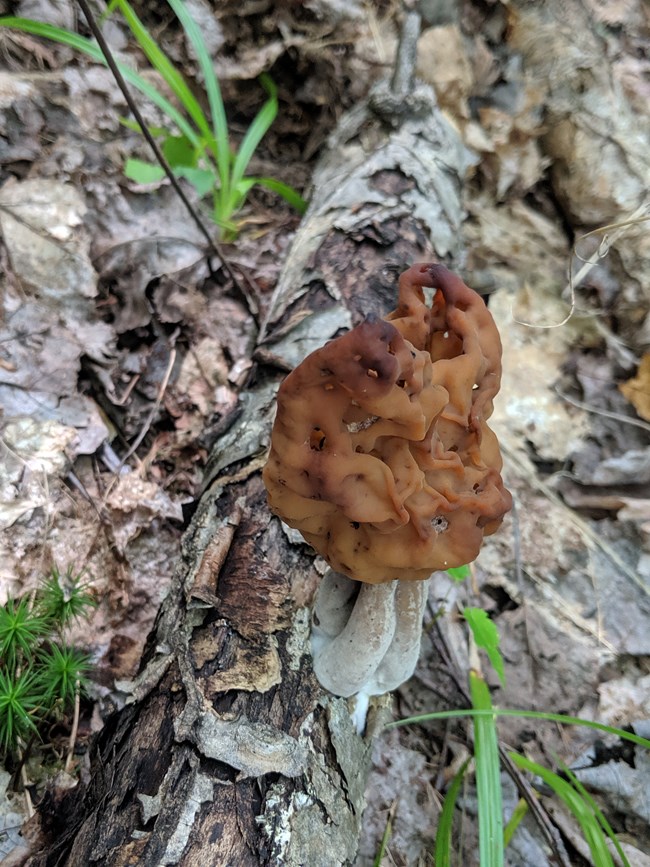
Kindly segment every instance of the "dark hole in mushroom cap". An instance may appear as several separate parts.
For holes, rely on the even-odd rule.
[[[309,443],[312,450],[318,451],[322,451],[326,444],[326,437],[319,426],[315,426],[311,431]]]

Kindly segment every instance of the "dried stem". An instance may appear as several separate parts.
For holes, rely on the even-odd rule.
[[[74,751],[77,737],[80,712],[80,680],[78,678],[75,684],[75,697],[73,719],[71,731],[69,739],[67,756],[64,768],[66,773],[70,773],[72,767]]]

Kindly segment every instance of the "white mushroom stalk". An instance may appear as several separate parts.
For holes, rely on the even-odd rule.
[[[312,647],[314,670],[320,684],[334,694],[344,697],[358,696],[354,717],[358,729],[363,731],[369,697],[394,690],[413,675],[419,656],[422,620],[427,598],[429,581],[393,581],[383,584],[360,584],[330,569],[323,578],[315,603],[312,627]]]

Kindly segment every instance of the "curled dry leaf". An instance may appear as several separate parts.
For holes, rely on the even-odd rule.
[[[468,98],[471,92],[474,82],[472,67],[465,48],[460,28],[456,25],[445,25],[429,28],[423,32],[418,42],[417,74],[421,79],[434,87],[440,105],[451,110],[455,117],[469,118]]]

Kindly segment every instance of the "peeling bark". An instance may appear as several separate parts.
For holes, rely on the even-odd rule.
[[[297,237],[265,322],[256,355],[259,385],[242,396],[242,414],[216,445],[208,468],[205,493],[183,542],[181,561],[148,643],[141,673],[130,686],[129,704],[108,723],[93,746],[90,784],[67,795],[60,804],[44,801],[39,818],[43,850],[30,858],[31,865],[304,865],[330,867],[353,864],[356,855],[372,739],[385,720],[387,701],[376,701],[371,708],[365,737],[358,737],[345,700],[326,695],[314,677],[311,664],[308,607],[319,578],[310,553],[269,514],[259,472],[268,444],[277,376],[272,368],[289,369],[307,353],[370,310],[384,313],[394,306],[397,273],[416,260],[455,256],[461,216],[460,193],[465,155],[458,138],[439,113],[430,89],[418,88],[397,106],[384,86],[342,121],[315,175],[312,204]]]

